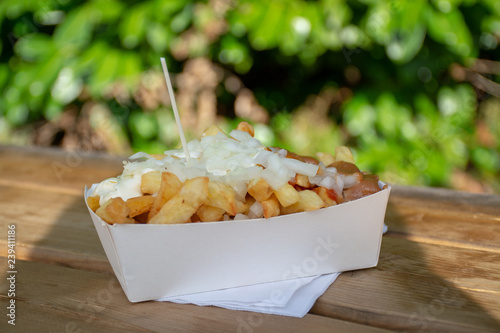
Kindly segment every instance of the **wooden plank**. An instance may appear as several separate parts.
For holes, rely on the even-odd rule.
[[[76,311],[55,307],[48,304],[41,304],[28,302],[24,299],[19,299],[17,312],[16,325],[12,326],[6,322],[9,318],[0,322],[0,331],[5,332],[71,332],[75,333],[92,332],[108,332],[112,333],[129,332],[151,332],[151,330],[147,329],[118,320],[111,320],[104,321],[99,318],[94,318]],[[0,296],[0,302],[2,309],[7,306],[7,301],[4,297]]]
[[[0,186],[0,207],[5,223],[16,225],[17,255],[19,259],[39,261],[53,263],[95,271],[111,271],[111,270],[84,202],[83,195],[78,196],[56,192],[50,192],[36,191],[15,187]],[[7,250],[6,243],[6,238],[2,237],[0,241],[0,254],[5,255]]]
[[[58,149],[23,147],[0,146],[0,185],[11,186],[17,186],[26,188],[77,194],[82,193],[84,187],[121,173],[123,169],[123,157],[119,157],[102,154],[91,153],[80,151],[69,152]]]
[[[458,215],[465,212],[472,214],[478,218],[484,216],[488,218],[494,217],[498,218],[500,198],[500,195],[486,194],[480,194],[456,191],[447,189],[439,188],[416,187],[410,186],[393,186],[392,194],[398,199],[393,201],[396,206],[403,202],[407,205],[416,205],[440,211],[446,212],[447,214]]]
[[[386,223],[389,227],[389,232],[387,236],[403,238],[415,241],[452,246],[465,247],[472,249],[485,250],[500,253],[500,195],[482,195],[439,189],[429,189],[395,186],[391,195],[386,215]]]
[[[41,263],[17,261],[16,297],[16,331],[27,332],[35,330],[39,332],[57,332],[61,331],[80,332],[86,331],[97,332],[114,332],[118,331],[137,332],[165,331],[184,332],[275,332],[284,330],[288,332],[330,332],[334,331],[351,332],[381,332],[385,330],[315,315],[307,315],[303,318],[299,318],[235,311],[213,307],[203,307],[162,302],[129,303],[115,278],[111,275],[84,271]],[[6,294],[7,286],[5,276],[0,280],[0,302],[3,310],[9,300]],[[0,330],[4,332],[8,325],[4,317],[0,322]],[[5,259],[2,256],[0,268],[2,272],[6,272]]]
[[[371,269],[343,273],[326,293],[319,298],[312,310],[313,313],[349,321],[397,330],[416,331],[484,332],[498,332],[500,328],[500,272],[499,268],[500,255],[495,253],[412,242],[402,239],[384,238],[378,267]]]

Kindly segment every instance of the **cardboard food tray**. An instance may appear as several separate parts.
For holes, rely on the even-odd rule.
[[[371,195],[360,199],[318,210],[264,219],[166,225],[126,224],[108,225],[89,208],[90,214],[108,259],[126,295],[131,302],[137,302],[201,292],[343,271],[375,267],[378,262],[386,208],[390,192],[389,187]],[[93,192],[94,186],[85,190],[85,200]],[[381,189],[384,184],[379,182]]]

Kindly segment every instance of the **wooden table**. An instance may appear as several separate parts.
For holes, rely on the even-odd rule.
[[[0,246],[1,264],[0,297],[1,303],[0,332],[147,332],[158,331],[245,332],[276,331],[299,332],[378,332],[388,330],[410,331],[477,332],[500,332],[500,196],[467,194],[445,190],[394,186],[386,216],[389,231],[383,238],[379,264],[376,268],[343,273],[316,303],[309,313],[302,319],[206,307],[155,302],[133,304],[128,302],[111,270],[83,200],[83,187],[122,172],[121,158],[48,149],[0,147],[0,199],[1,227]],[[10,304],[7,259],[7,226],[15,223],[16,237],[16,279],[15,284],[16,326],[9,325],[6,307]]]

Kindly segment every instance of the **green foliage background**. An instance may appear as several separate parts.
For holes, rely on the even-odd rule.
[[[395,183],[440,186],[477,191],[500,192],[500,101],[453,74],[453,68],[474,67],[474,59],[499,60],[500,20],[500,2],[493,0],[439,0],[393,1],[387,0],[253,1],[105,0],[83,1],[61,0],[20,0],[0,2],[1,55],[0,74],[0,143],[61,145],[74,149],[95,149],[123,153],[139,150],[157,152],[179,145],[168,100],[159,95],[166,92],[155,76],[160,72],[159,57],[166,56],[171,73],[187,74],[175,80],[180,95],[193,97],[197,106],[192,123],[187,120],[188,136],[195,137],[210,121],[229,129],[243,117],[255,123],[258,137],[269,145],[279,145],[305,155],[320,151],[333,152],[335,145],[346,144],[352,147],[362,169],[378,173],[384,180]],[[237,100],[247,95],[248,113],[238,112]],[[499,82],[498,69],[485,74],[493,82]],[[201,109],[210,111],[207,119],[201,117]],[[200,78],[183,84],[181,78]],[[201,83],[199,90],[188,91]]]

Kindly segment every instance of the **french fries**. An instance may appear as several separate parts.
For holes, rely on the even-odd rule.
[[[335,148],[335,157],[336,161],[341,161],[348,162],[353,164],[355,163],[354,158],[351,151],[348,147],[344,146],[340,146]]]
[[[158,171],[152,171],[142,175],[141,180],[141,192],[144,194],[152,194],[156,193],[160,189],[160,185],[162,176],[160,172]]]
[[[318,187],[314,189],[314,190],[323,201],[326,207],[332,206],[337,204],[337,202],[333,199],[335,198],[334,191],[328,189],[324,187]]]
[[[290,184],[286,184],[276,191],[275,190],[275,194],[279,202],[283,207],[287,207],[296,203],[300,200],[300,196],[296,189],[291,185]]]
[[[277,183],[271,178],[255,178],[236,185],[224,182],[223,178],[191,177],[183,182],[172,172],[149,171],[140,175],[140,195],[131,197],[125,201],[119,197],[107,200],[100,206],[101,196],[94,194],[87,198],[88,207],[108,223],[134,223],[167,224],[239,220],[251,218],[270,218],[281,215],[310,211],[339,204],[345,201],[344,195],[349,188],[376,177],[362,174],[354,164],[354,158],[349,148],[345,146],[335,147],[335,155],[327,153],[318,153],[316,158],[305,158],[296,154],[281,150],[281,158],[291,158],[298,161],[287,160],[283,165],[291,165],[294,169],[292,176],[286,173],[281,182]],[[216,138],[206,138],[214,141],[228,139],[233,139],[224,134],[218,126],[212,126],[203,133],[203,137],[216,136]],[[238,125],[237,129],[254,136],[254,129],[250,124],[243,122]],[[150,155],[161,164],[171,156],[178,161],[180,157],[169,155],[166,151],[164,155]],[[341,177],[340,184],[349,184],[339,189],[332,184],[336,176]],[[264,147],[266,151],[272,153],[278,151],[270,148]],[[318,171],[310,171],[312,163]],[[180,172],[166,167],[160,170],[168,170]],[[266,168],[261,164],[256,164],[257,167]],[[285,180],[290,177],[288,182],[281,186]],[[225,137],[218,134],[223,133]]]
[[[266,200],[270,197],[274,190],[273,189],[263,178],[258,178],[260,179],[255,179],[250,181],[248,185],[248,193],[254,198],[258,201],[261,202]]]
[[[240,122],[237,126],[237,128],[235,129],[240,130],[249,133],[253,138],[254,134],[254,130],[253,126],[246,122]]]
[[[237,210],[237,214],[241,214],[248,215],[250,207],[256,202],[255,197],[254,199],[251,195],[247,195],[244,202],[238,201],[236,201]]]
[[[95,213],[105,221],[109,223],[116,223],[120,224],[131,223],[135,223],[135,220],[128,217],[130,212],[130,210],[126,204],[123,199],[118,197],[119,198],[114,198],[109,200],[97,209]]]
[[[304,175],[300,174],[297,174],[295,177],[295,181],[296,185],[298,185],[304,188],[309,188],[311,185],[308,177]]]
[[[280,205],[275,195],[272,195],[269,199],[264,201],[261,203],[263,208],[263,214],[265,218],[269,218],[271,217],[278,216],[280,213]]]
[[[335,157],[329,153],[319,152],[315,155],[318,157],[319,161],[323,163],[326,166],[328,166],[336,161]]]
[[[163,160],[161,159],[165,158],[165,155],[161,154],[151,154],[152,157],[158,160]]]
[[[199,208],[208,198],[208,187],[209,179],[206,177],[197,177],[186,181],[182,186],[179,192],[172,197],[163,205],[158,213],[147,222],[153,224],[166,224],[185,223],[189,221],[192,215],[196,213]]]
[[[96,211],[100,206],[100,196],[97,195],[97,196],[88,197],[87,199],[87,203],[89,207],[92,211],[96,212]]]
[[[211,126],[205,130],[202,136],[213,136],[217,135],[218,132],[225,134],[218,126],[214,125]]]
[[[282,212],[284,215],[288,214],[307,211],[310,211],[325,207],[325,203],[323,201],[316,192],[309,190],[306,190],[298,192],[300,198],[297,202],[292,205],[285,207],[283,207]]]
[[[128,199],[125,203],[128,208],[130,209],[129,216],[130,217],[135,217],[138,215],[149,212],[151,209],[155,200],[155,198],[151,196],[142,196],[140,197],[136,197]]]
[[[179,191],[182,186],[182,184],[176,175],[168,172],[161,173],[161,180],[157,195],[154,201],[147,219],[151,220],[170,199]]]
[[[225,212],[225,210],[223,209],[203,204],[198,209],[196,213],[196,214],[199,218],[201,222],[206,222],[217,221],[221,220],[221,219]]]
[[[207,204],[210,206],[222,209],[230,215],[232,216],[236,215],[237,211],[236,202],[235,196],[236,196],[234,189],[229,185],[224,183],[211,181],[208,185],[208,197]]]

